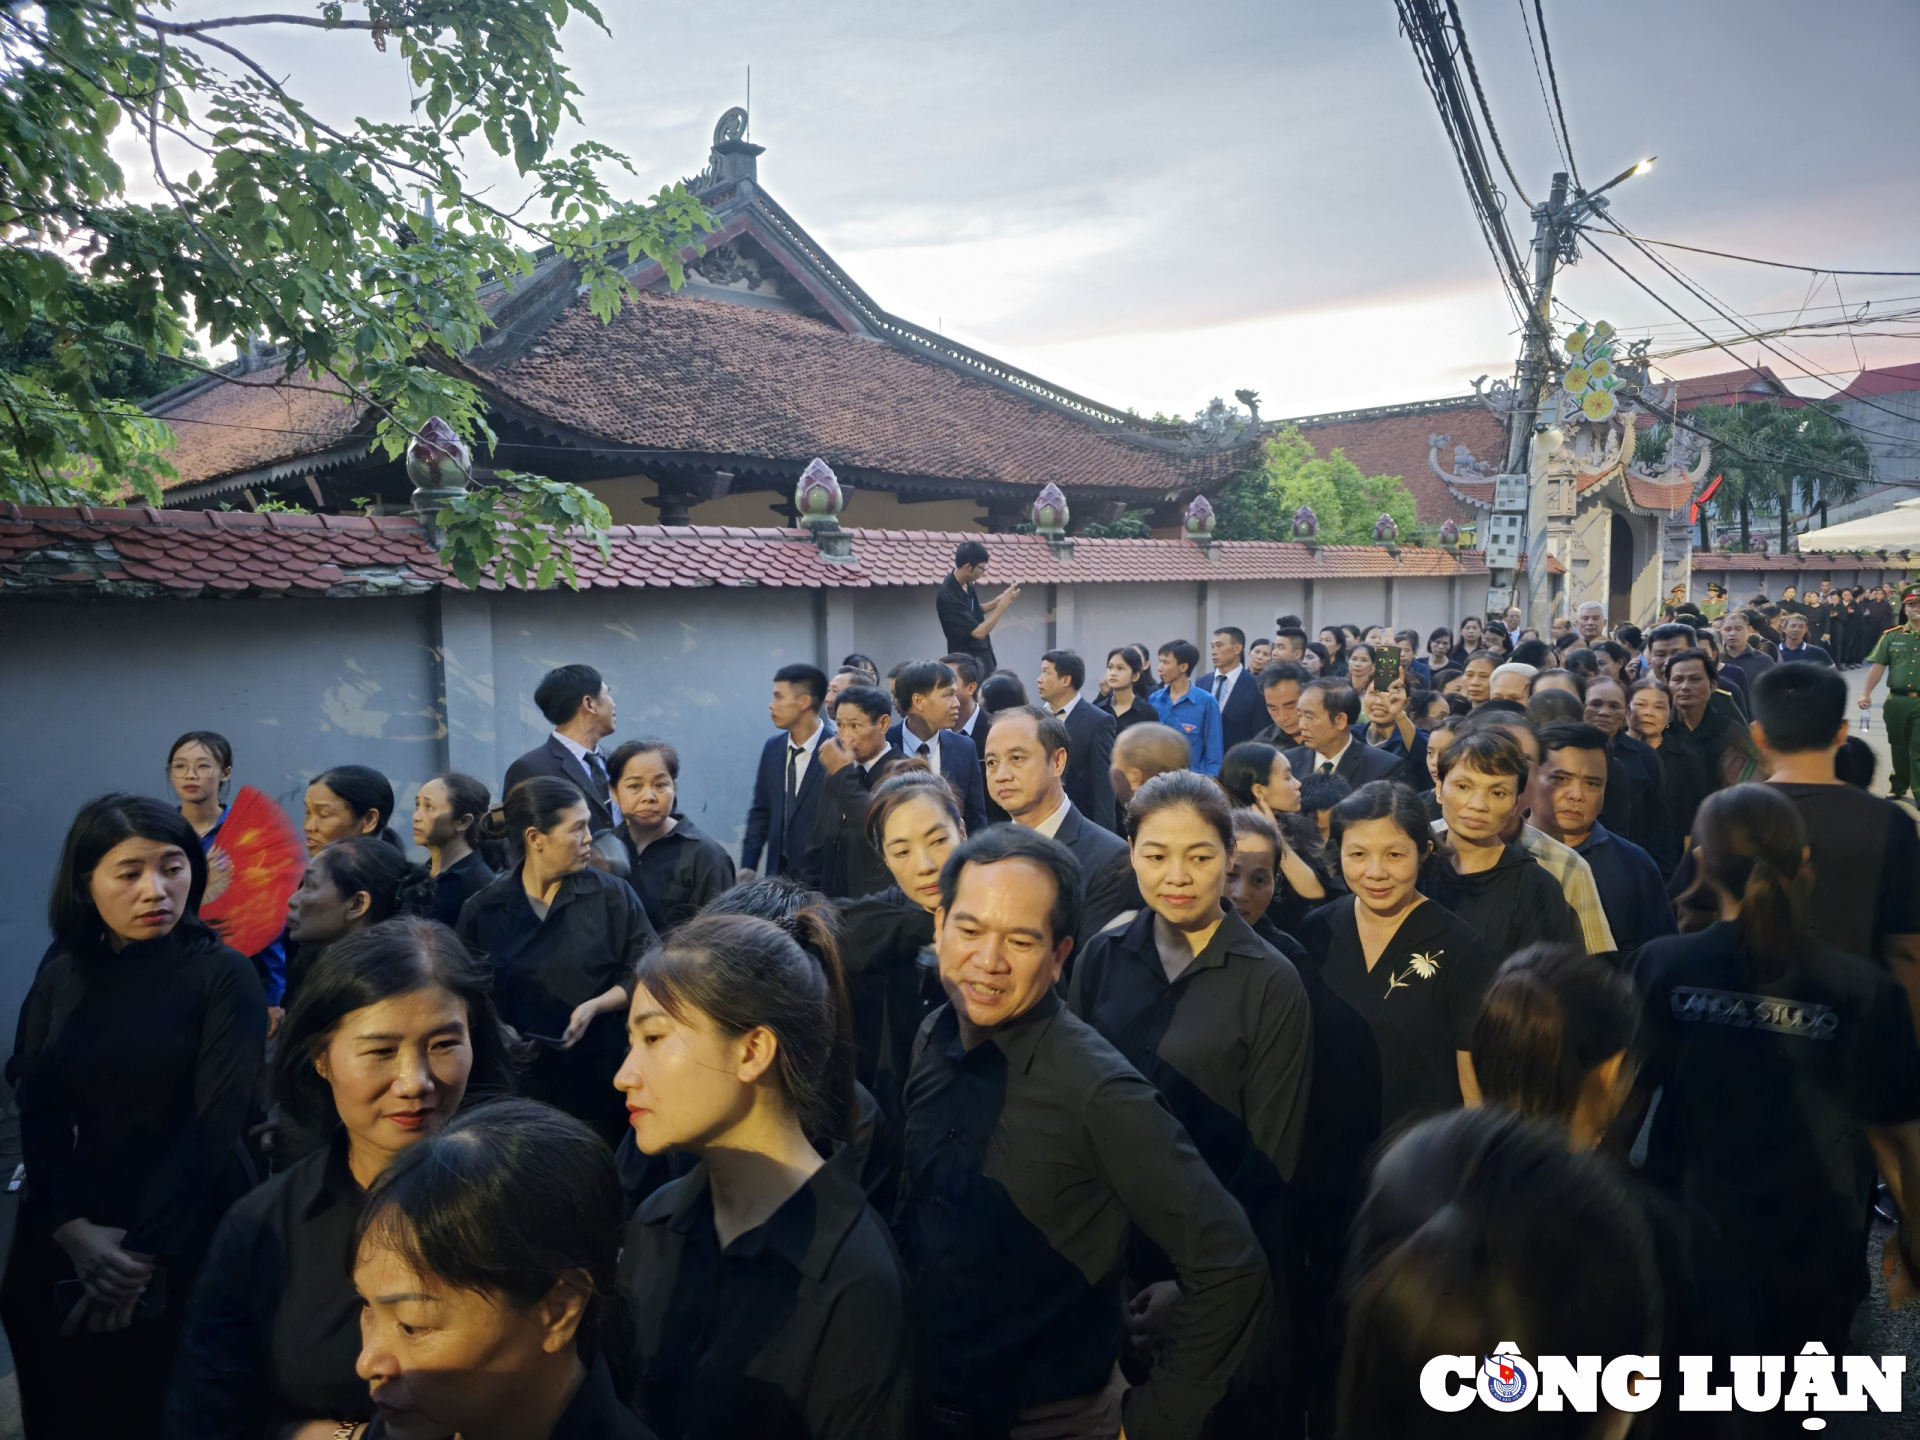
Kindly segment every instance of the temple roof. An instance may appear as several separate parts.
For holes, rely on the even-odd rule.
[[[856,487],[1026,503],[1048,481],[1076,498],[1163,506],[1218,487],[1252,462],[1255,437],[1150,421],[1088,398],[898,317],[882,309],[757,182],[757,147],[740,139],[745,116],[730,112],[717,130],[709,168],[689,182],[718,227],[684,252],[686,287],[673,292],[659,263],[640,261],[625,271],[639,293],[606,325],[594,318],[573,265],[552,253],[537,254],[532,275],[488,283],[480,298],[495,326],[473,351],[436,362],[480,384],[504,424],[498,464],[545,473],[580,465],[599,475],[729,472],[789,483],[817,455]],[[176,430],[180,499],[200,499],[247,484],[291,479],[364,456],[371,419],[362,405],[305,390],[304,376],[271,389],[272,367],[247,356],[214,378],[170,391],[147,407]]]

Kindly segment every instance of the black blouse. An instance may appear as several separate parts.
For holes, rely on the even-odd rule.
[[[1151,704],[1136,688],[1132,704],[1125,711],[1116,711],[1112,695],[1101,695],[1093,702],[1095,707],[1114,717],[1116,724],[1116,735],[1137,724],[1144,723],[1158,723],[1159,716]]]
[[[886,1440],[905,1434],[906,1338],[904,1284],[890,1238],[844,1154],[825,1164],[762,1225],[719,1246],[708,1175],[704,1165],[664,1187],[644,1202],[630,1226],[621,1260],[621,1278],[636,1321],[640,1368],[635,1407],[666,1440]]]
[[[933,915],[894,886],[878,893],[842,902],[841,911],[845,935],[845,960],[854,1023],[858,1079],[877,1095],[888,1114],[897,1117],[916,1035],[926,1016],[945,1001],[933,955]]]
[[[1208,943],[1180,975],[1169,983],[1154,940],[1154,913],[1145,909],[1124,928],[1095,935],[1073,975],[1069,1005],[1155,1085],[1221,1182],[1240,1201],[1272,1261],[1281,1257],[1283,1191],[1298,1158],[1306,1115],[1312,1043],[1306,992],[1294,967],[1229,908]]]
[[[1372,968],[1367,966],[1355,918],[1355,898],[1348,894],[1313,912],[1300,937],[1313,959],[1306,973],[1314,1020],[1314,1062],[1306,1145],[1315,1188],[1340,1193],[1356,1178],[1375,1139],[1402,1120],[1462,1105],[1456,1052],[1467,1050],[1481,994],[1499,960],[1478,933],[1431,899],[1410,910]]]
[[[24,1156],[29,1174],[21,1222],[45,1236],[75,1217],[128,1230],[123,1246],[130,1252],[196,1259],[233,1190],[236,1151],[263,1060],[268,1020],[264,994],[250,960],[225,945],[179,931],[90,959],[62,952],[37,974],[23,1007],[14,1060]]]
[[[606,1360],[596,1355],[586,1361],[586,1373],[578,1389],[550,1432],[547,1440],[656,1440],[652,1433],[619,1401]],[[364,1433],[364,1440],[389,1440],[389,1432],[380,1418],[376,1417]]]
[[[349,1277],[349,1250],[354,1219],[363,1193],[347,1166],[347,1135],[341,1129],[327,1146],[276,1175],[234,1204],[214,1236],[188,1310],[167,1407],[167,1433],[196,1440],[257,1440],[292,1422],[325,1419],[366,1421],[375,1414],[367,1384],[356,1375],[362,1305]]]
[[[465,857],[443,869],[434,879],[434,896],[430,918],[452,927],[456,926],[465,902],[495,880],[495,873],[477,852],[470,851]]]
[[[469,900],[460,915],[457,931],[468,947],[493,965],[496,999],[502,1019],[521,1033],[557,1037],[565,1030],[574,1008],[616,986],[626,986],[636,960],[659,940],[636,893],[626,881],[590,867],[564,878],[545,918],[536,915],[524,890],[521,866],[514,866]],[[624,1032],[624,1018],[603,1015],[595,1026],[613,1019]]]
[[[675,814],[675,829],[638,851],[625,825],[618,828],[631,864],[631,884],[637,892],[655,930],[664,935],[694,915],[711,900],[734,885],[736,874],[735,863],[726,848],[696,828],[686,817]]]

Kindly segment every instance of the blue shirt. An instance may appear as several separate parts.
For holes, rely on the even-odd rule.
[[[1646,850],[1596,824],[1586,841],[1574,849],[1588,863],[1620,957],[1627,957],[1649,940],[1677,933],[1673,907],[1658,868]]]
[[[1186,694],[1175,700],[1169,687],[1163,687],[1148,698],[1161,722],[1178,730],[1188,737],[1192,756],[1191,769],[1203,775],[1217,776],[1223,753],[1223,738],[1221,714],[1214,696],[1190,683]]]

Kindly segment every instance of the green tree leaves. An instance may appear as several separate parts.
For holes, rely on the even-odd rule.
[[[1374,527],[1381,513],[1393,515],[1402,537],[1410,542],[1416,533],[1416,512],[1412,495],[1398,476],[1367,476],[1338,449],[1321,459],[1297,429],[1289,427],[1265,443],[1259,464],[1232,481],[1217,500],[1216,537],[1223,539],[1292,540],[1292,518],[1302,503],[1312,507],[1319,524],[1317,539],[1326,544],[1372,544]]]
[[[651,258],[680,282],[679,253],[712,224],[703,208],[677,184],[641,204],[617,201],[602,172],[627,160],[594,141],[555,151],[560,126],[579,117],[557,31],[572,13],[605,27],[592,4],[559,0],[368,0],[324,5],[316,15],[264,14],[178,22],[164,0],[47,0],[0,13],[0,336],[20,356],[36,323],[59,337],[55,346],[0,369],[0,500],[116,502],[134,492],[157,504],[167,433],[118,396],[111,378],[130,351],[150,360],[183,354],[194,330],[216,345],[266,338],[285,348],[296,381],[329,375],[378,414],[377,444],[394,456],[429,415],[444,417],[469,441],[490,442],[479,395],[451,362],[486,332],[478,291],[489,277],[528,274],[539,246],[576,265],[595,314],[606,320],[634,293],[623,268]],[[420,98],[405,123],[328,124],[245,52],[240,40],[262,27],[361,32],[378,51],[395,45]],[[572,487],[514,476],[489,507],[476,499],[459,565],[517,559],[519,581],[571,574],[571,559],[550,543],[554,525],[605,528],[605,508]],[[469,192],[462,175],[463,146],[479,142],[511,161],[531,191],[517,207]],[[134,138],[168,196],[164,205],[131,203],[111,146]],[[519,534],[490,547],[470,534],[481,512]]]
[[[1739,519],[1741,549],[1748,547],[1753,512],[1777,512],[1781,553],[1789,549],[1795,499],[1808,509],[1823,502],[1840,503],[1855,497],[1871,483],[1873,455],[1855,431],[1837,417],[1837,406],[1817,401],[1792,409],[1764,400],[1734,404],[1699,406],[1686,417],[1689,424],[1711,437],[1715,447],[1711,464],[1724,479],[1711,504],[1722,519]]]

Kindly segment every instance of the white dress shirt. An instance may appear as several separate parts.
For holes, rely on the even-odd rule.
[[[1245,668],[1241,665],[1237,664],[1229,670],[1216,672],[1216,679],[1213,693],[1217,703],[1223,710],[1233,688]]]
[[[925,760],[935,775],[941,775],[941,750],[938,740],[938,732],[924,741],[915,735],[908,723],[902,720],[901,750],[908,758]]]
[[[803,783],[809,766],[819,745],[824,737],[825,726],[817,723],[811,736],[805,741],[799,743],[800,755],[792,756],[794,772],[794,785],[796,796]],[[790,753],[794,743],[789,731],[787,741]]]
[[[1331,773],[1325,768],[1331,764],[1333,772],[1337,772],[1338,765],[1354,742],[1350,730],[1346,744],[1331,757],[1323,756],[1316,752],[1312,765],[1312,774]]]
[[[1063,796],[1059,807],[1040,823],[1032,827],[1036,832],[1051,838],[1056,838],[1058,830],[1072,809],[1071,800]]]
[[[607,764],[605,755],[599,752],[597,746],[590,750],[556,728],[552,733],[552,738],[558,740],[573,756],[590,778],[596,777],[595,767],[585,758],[591,753],[599,757],[601,769],[608,773],[608,803],[614,825],[618,827],[623,818],[614,790],[613,777]]]
[[[1055,714],[1064,720],[1074,707],[1080,703],[1081,698],[1077,690],[1069,699],[1062,704],[1051,706]]]

